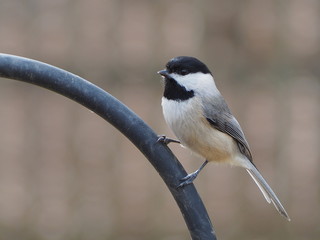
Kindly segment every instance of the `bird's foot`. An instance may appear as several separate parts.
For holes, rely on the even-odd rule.
[[[177,143],[181,144],[180,143],[180,141],[169,138],[168,138],[164,135],[159,135],[157,141],[158,142],[163,143],[167,145],[172,142]]]
[[[201,165],[199,169],[194,172],[189,174],[183,178],[181,179],[180,180],[181,183],[179,184],[177,188],[181,188],[189,184],[191,184],[198,175],[203,168],[205,167],[208,162],[208,160],[204,160],[206,161]]]
[[[194,172],[189,174],[181,179],[180,180],[181,183],[179,184],[177,188],[180,188],[185,187],[185,186],[190,184],[193,183],[193,182],[197,176],[199,172],[198,170]]]

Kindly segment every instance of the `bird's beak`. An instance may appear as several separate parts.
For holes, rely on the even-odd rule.
[[[163,76],[164,77],[168,77],[169,75],[168,71],[164,69],[165,70],[161,70],[157,72],[159,74]]]

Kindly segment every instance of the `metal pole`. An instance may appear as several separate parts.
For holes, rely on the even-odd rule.
[[[187,186],[182,188],[177,188],[179,181],[182,177],[186,176],[186,172],[180,163],[167,146],[157,142],[157,136],[154,131],[133,112],[121,102],[100,88],[80,77],[68,72],[50,65],[37,61],[12,55],[0,54],[0,77],[12,79],[21,81],[40,86],[60,94],[75,101],[91,110],[106,120],[126,136],[145,156],[158,172],[166,184],[172,194],[178,205],[184,218],[192,239],[197,240],[212,240],[216,239],[215,232],[212,225],[204,205],[193,184]]]

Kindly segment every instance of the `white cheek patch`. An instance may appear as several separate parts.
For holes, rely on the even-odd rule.
[[[192,91],[190,90],[200,93],[205,93],[209,92],[212,94],[220,94],[216,86],[213,78],[211,74],[197,73],[191,73],[183,76],[178,74],[172,73],[174,74],[170,74],[171,77],[176,80],[179,85],[183,86],[187,89],[185,90]]]

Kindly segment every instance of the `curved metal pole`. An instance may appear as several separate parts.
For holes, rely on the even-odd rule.
[[[4,54],[0,54],[0,77],[18,80],[43,87],[53,91],[71,99],[83,105],[103,118],[115,127],[121,132],[141,151],[154,167],[163,179],[176,201],[184,218],[190,232],[192,239],[216,239],[214,230],[208,215],[202,201],[193,184],[191,184],[183,188],[176,189],[179,184],[179,180],[187,174],[179,162],[166,145],[157,142],[157,134],[133,112],[118,100],[100,88],[80,77],[58,68],[38,61],[11,55]]]

